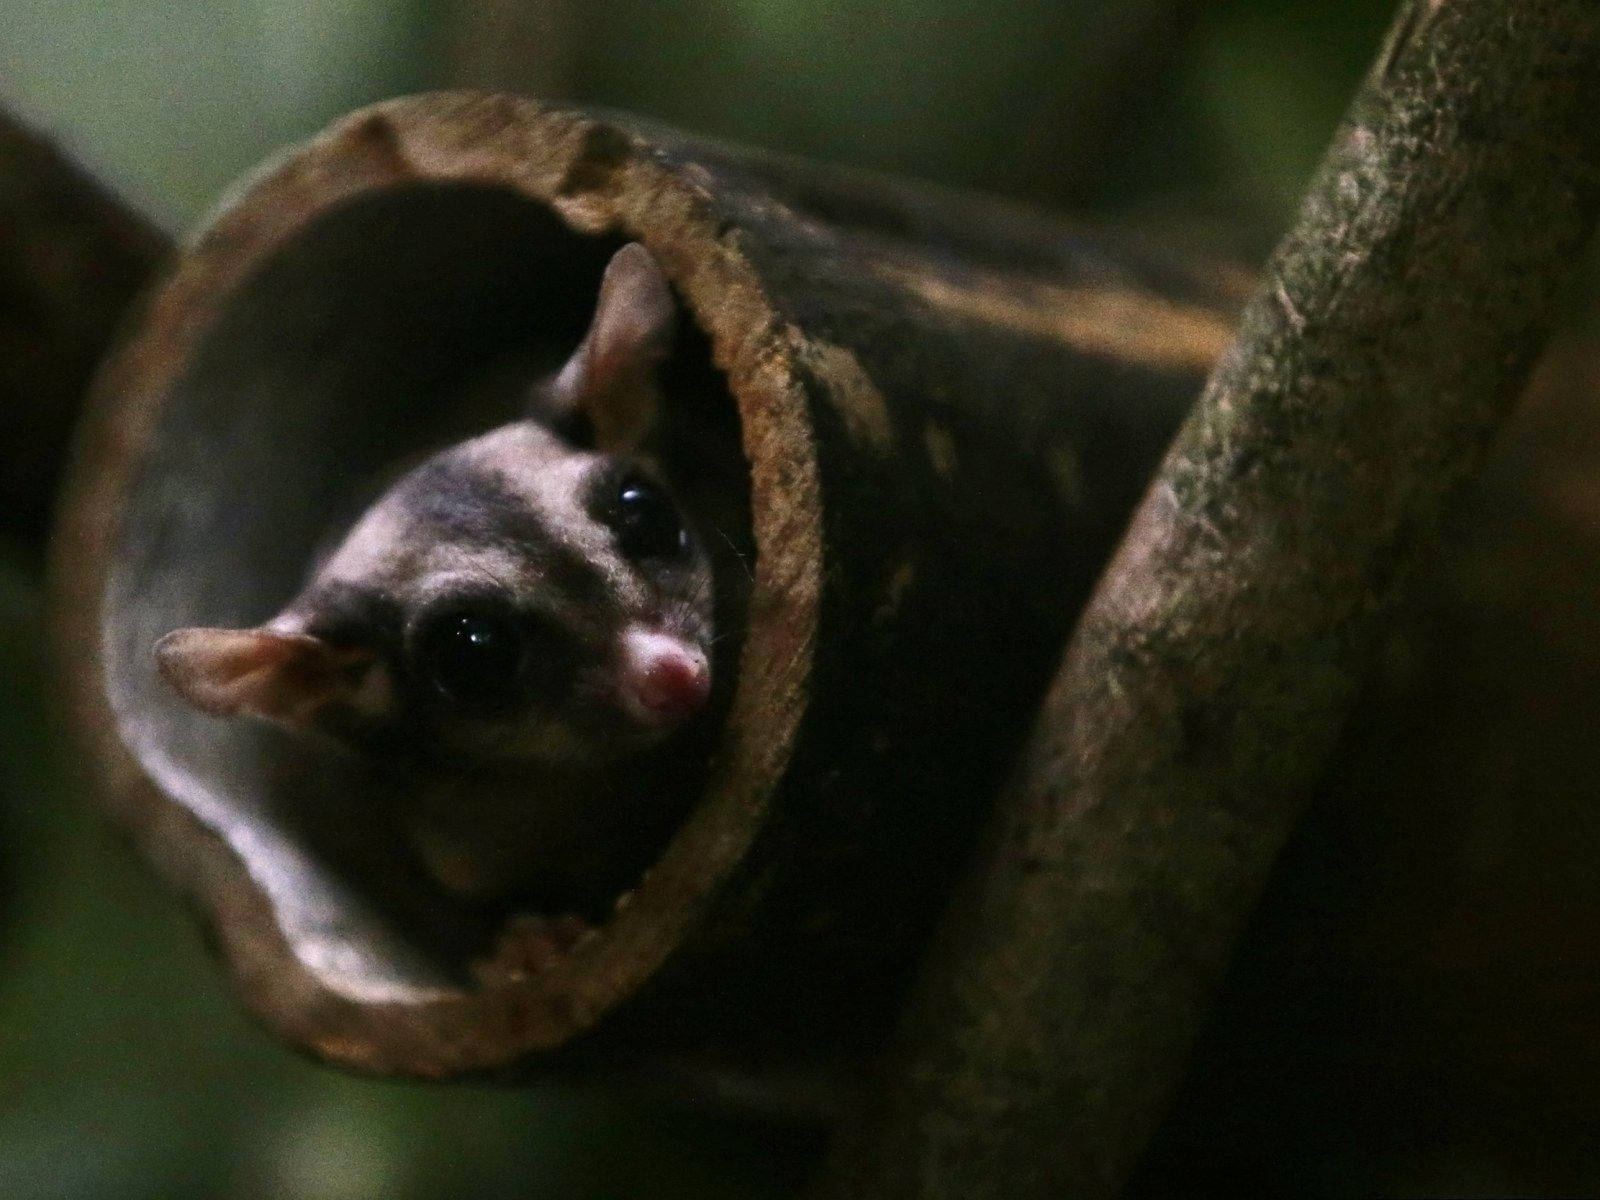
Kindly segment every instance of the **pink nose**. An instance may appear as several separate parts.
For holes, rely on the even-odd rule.
[[[665,727],[678,723],[701,709],[707,701],[710,690],[710,670],[705,654],[697,647],[678,638],[633,626],[623,634],[620,691],[624,706],[635,719],[648,726]]]

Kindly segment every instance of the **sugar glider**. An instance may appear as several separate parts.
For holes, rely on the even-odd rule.
[[[154,648],[160,673],[193,707],[217,716],[251,716],[334,738],[373,759],[392,781],[394,814],[424,868],[449,893],[475,900],[531,896],[546,906],[582,908],[627,885],[686,805],[728,668],[714,655],[714,623],[738,622],[740,563],[717,571],[748,534],[722,527],[727,518],[679,500],[706,490],[667,479],[658,450],[671,415],[662,393],[661,370],[673,351],[678,307],[659,264],[641,244],[629,243],[607,265],[589,330],[559,373],[537,390],[529,416],[439,452],[399,478],[362,516],[283,610],[255,629],[184,628],[165,635]]]

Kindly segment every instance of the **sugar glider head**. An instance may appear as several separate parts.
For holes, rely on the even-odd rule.
[[[264,625],[248,629],[188,628],[169,633],[155,647],[160,674],[195,707],[216,715],[248,714],[296,727],[321,729],[359,746],[470,764],[530,761],[573,767],[601,764],[659,742],[703,711],[711,688],[712,582],[708,555],[645,449],[658,417],[657,368],[671,349],[676,305],[656,260],[641,245],[629,244],[607,266],[591,328],[563,369],[539,393],[536,415],[447,449],[404,475],[365,513],[292,602]],[[556,430],[588,427],[581,441]]]

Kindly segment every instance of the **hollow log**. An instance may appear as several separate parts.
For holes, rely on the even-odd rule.
[[[1017,208],[690,139],[631,119],[551,109],[505,96],[449,93],[392,101],[355,114],[251,180],[190,243],[96,383],[56,541],[53,603],[74,721],[111,809],[201,914],[246,1005],[279,1036],[317,1056],[361,1070],[432,1077],[608,1065],[772,1096],[879,1041],[959,850],[1030,721],[1076,610],[1200,380],[1226,340],[1243,281]],[[557,953],[514,914],[486,923],[456,912],[409,874],[381,817],[352,806],[342,763],[256,726],[218,724],[181,706],[156,680],[151,645],[175,626],[259,622],[289,597],[353,484],[473,421],[462,384],[506,353],[546,358],[580,334],[607,254],[627,238],[651,248],[704,336],[706,360],[738,407],[757,555],[736,693],[694,810],[599,930]]]
[[[0,109],[0,532],[35,551],[43,547],[56,486],[78,406],[128,304],[170,248],[166,237],[71,162],[55,146]]]

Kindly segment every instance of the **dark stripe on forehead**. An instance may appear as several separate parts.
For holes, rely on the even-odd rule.
[[[541,517],[529,507],[527,500],[509,486],[498,472],[471,464],[454,454],[424,464],[409,475],[394,497],[417,524],[419,536],[433,542],[448,542],[470,547],[510,545],[535,551],[553,540]]]
[[[526,562],[562,600],[588,606],[603,606],[610,596],[602,570],[561,537],[560,521],[552,514],[539,511],[493,467],[462,461],[459,457],[447,456],[416,469],[397,497],[417,524],[416,537],[471,549],[499,549]]]

